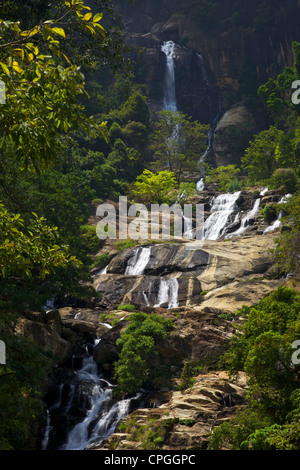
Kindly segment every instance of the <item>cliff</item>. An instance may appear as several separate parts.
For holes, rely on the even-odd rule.
[[[134,3],[114,0],[115,5],[121,17],[126,42],[132,46],[132,60],[135,65],[136,82],[147,84],[149,91],[149,104],[154,116],[156,112],[162,109],[165,81],[166,58],[161,48],[164,41],[172,41],[177,45],[174,56],[177,108],[181,111],[199,121],[213,126],[227,111],[241,103],[246,106],[247,120],[244,120],[244,111],[240,114],[234,110],[235,122],[226,125],[227,133],[235,137],[224,139],[224,122],[222,126],[221,152],[220,143],[210,156],[210,161],[218,165],[237,163],[250,137],[265,126],[267,118],[257,102],[256,90],[259,85],[266,82],[270,76],[274,78],[287,66],[293,66],[292,42],[300,40],[299,23],[300,4],[297,0],[285,2],[262,0],[233,2],[228,0],[216,0],[212,2],[189,0],[182,2],[178,0],[163,0],[139,1]]]

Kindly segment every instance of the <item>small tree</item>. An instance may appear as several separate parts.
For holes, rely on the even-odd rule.
[[[229,183],[235,181],[238,174],[240,170],[234,165],[228,165],[226,166],[219,166],[216,168],[212,168],[207,170],[206,183],[218,183],[220,191],[225,191],[228,187]],[[240,189],[240,187],[237,188]]]
[[[242,169],[247,172],[250,183],[257,183],[260,181],[265,181],[269,179],[277,166],[276,157],[276,152],[279,146],[280,141],[284,135],[283,131],[272,126],[270,128],[259,133],[250,144],[248,148],[246,149],[245,154],[241,159],[242,163]]]
[[[198,169],[199,161],[207,146],[207,133],[210,127],[202,124],[197,121],[193,121],[181,112],[161,111],[159,120],[156,124],[152,144],[152,148],[154,151],[154,157],[159,163],[161,168],[167,168],[174,173],[180,185],[183,171],[194,171]]]
[[[169,195],[175,188],[177,184],[174,173],[167,171],[161,171],[157,173],[154,173],[148,170],[144,170],[143,174],[137,177],[136,181],[134,184],[132,192],[135,197],[141,202],[148,204],[148,203],[155,204],[169,203]]]

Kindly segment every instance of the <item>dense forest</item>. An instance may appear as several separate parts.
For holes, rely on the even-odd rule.
[[[18,319],[25,313],[43,311],[50,300],[57,306],[96,306],[101,296],[93,287],[91,269],[104,267],[108,259],[94,257],[102,243],[88,219],[97,205],[106,200],[117,202],[120,195],[128,195],[130,202],[174,204],[182,194],[181,204],[195,193],[197,176],[204,170],[206,182],[223,193],[264,186],[283,195],[292,194],[287,203],[266,205],[261,212],[265,220],[271,223],[284,208],[283,229],[278,236],[273,254],[274,278],[299,277],[300,237],[300,104],[292,96],[300,79],[300,43],[290,44],[295,64],[261,85],[245,72],[241,79],[240,99],[254,108],[263,109],[268,125],[250,139],[240,163],[216,167],[199,161],[207,146],[208,125],[195,120],[180,111],[162,111],[154,118],[149,106],[147,86],[136,79],[128,45],[124,43],[119,19],[110,0],[95,0],[96,13],[82,0],[56,0],[47,5],[41,0],[5,1],[0,6],[0,78],[5,87],[5,101],[0,106],[0,337],[6,347],[6,363],[0,365],[0,449],[21,450],[27,447],[33,417],[40,415],[43,404],[40,398],[44,382],[51,369],[53,355],[17,332]],[[299,337],[300,299],[297,290],[281,287],[253,307],[245,307],[235,315],[235,320],[245,319],[217,367],[232,372],[245,371],[249,377],[247,408],[214,430],[210,439],[209,449],[300,450],[299,410],[299,367],[297,362],[291,365],[292,345]],[[149,358],[153,352],[155,337],[165,338],[171,328],[170,322],[136,313],[126,333],[118,343],[122,350],[115,374],[119,392],[135,392],[143,383],[141,378],[149,368],[147,380],[152,380],[153,367]],[[269,25],[277,2],[257,1],[253,21],[258,31]],[[219,2],[202,1],[195,6],[197,20],[201,26],[215,28],[215,9]],[[233,2],[230,18],[217,18],[234,26],[248,20],[248,14]],[[180,140],[171,138],[179,128]],[[128,368],[128,356],[134,361]]]

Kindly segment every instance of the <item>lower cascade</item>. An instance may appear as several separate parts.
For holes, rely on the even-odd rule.
[[[134,402],[137,402],[141,394],[120,400],[114,399],[113,394],[115,386],[105,379],[103,375],[98,372],[98,367],[93,358],[92,351],[88,352],[88,348],[85,357],[73,357],[71,368],[65,368],[65,376],[57,388],[56,396],[47,411],[47,419],[42,446],[42,450],[85,450],[101,444],[114,432],[119,422],[127,416]],[[80,368],[76,368],[77,362],[81,363]]]
[[[216,240],[223,234],[230,216],[236,209],[236,202],[240,195],[240,191],[236,192],[227,194],[222,194],[214,198],[212,202],[211,215],[207,219],[204,224],[204,239],[212,240]]]
[[[178,280],[175,278],[167,278],[169,279],[160,278],[160,283],[158,295],[158,303],[153,306],[155,307],[159,307],[164,304],[168,304],[168,308],[174,308],[178,307]]]

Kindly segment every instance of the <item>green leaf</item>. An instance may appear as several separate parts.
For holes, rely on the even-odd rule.
[[[63,28],[54,27],[53,29],[52,27],[52,30],[54,33],[59,35],[65,38],[66,36],[65,32]]]
[[[86,13],[83,17],[84,22],[85,21],[89,21],[92,16],[92,13],[88,12],[90,13]]]
[[[0,62],[0,64],[4,72],[8,75],[10,75],[10,72],[7,66],[7,65],[2,62]]]
[[[103,14],[101,13],[97,13],[93,18],[93,22],[97,22],[99,21],[103,18]]]

